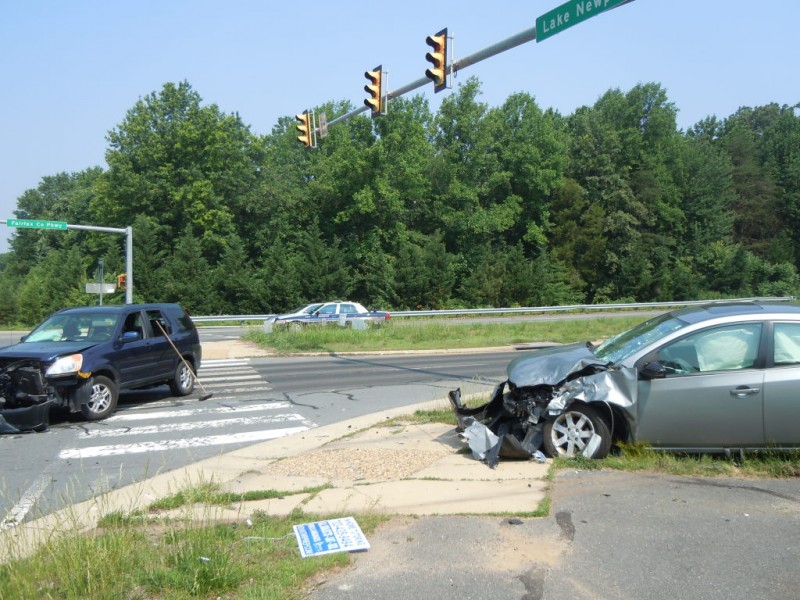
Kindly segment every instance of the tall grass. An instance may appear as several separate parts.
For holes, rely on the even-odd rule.
[[[307,580],[320,571],[346,565],[349,559],[344,553],[302,559],[292,532],[292,525],[328,518],[298,512],[285,517],[276,517],[258,513],[245,523],[240,524],[116,518],[104,520],[104,525],[86,534],[73,534],[45,544],[33,555],[24,559],[0,565],[0,598],[17,600],[48,598],[70,600],[98,599],[105,600],[180,600],[196,598],[259,598],[281,600],[300,599]],[[372,531],[385,517],[365,515],[359,517],[359,524],[366,533]]]

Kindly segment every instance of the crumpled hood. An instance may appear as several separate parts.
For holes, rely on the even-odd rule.
[[[509,382],[518,387],[541,385],[555,386],[564,380],[572,373],[580,371],[589,366],[602,366],[608,363],[597,358],[590,350],[587,341],[537,350],[515,359],[508,365],[507,372]]]
[[[81,352],[93,346],[97,345],[97,342],[88,342],[84,341],[72,342],[38,342],[22,343],[0,348],[0,361],[4,364],[8,364],[17,360],[38,360],[44,362],[50,362],[61,356]]]

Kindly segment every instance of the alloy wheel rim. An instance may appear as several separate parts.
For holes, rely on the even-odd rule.
[[[557,418],[553,424],[551,436],[554,448],[563,456],[572,456],[582,453],[595,433],[593,422],[583,413],[570,411],[564,413]]]

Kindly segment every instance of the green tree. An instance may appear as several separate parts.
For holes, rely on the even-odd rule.
[[[98,184],[98,193],[90,205],[94,214],[108,224],[125,227],[141,215],[157,218],[170,236],[177,239],[188,225],[199,238],[203,255],[214,263],[224,250],[226,238],[236,232],[236,219],[258,177],[263,148],[237,115],[224,115],[216,105],[201,106],[201,98],[187,82],[165,84],[160,93],[153,93],[140,100],[128,112],[122,124],[108,134],[109,148],[105,156],[109,167]]]

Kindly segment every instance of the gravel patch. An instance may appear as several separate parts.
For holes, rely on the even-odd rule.
[[[315,452],[274,462],[264,470],[269,474],[291,476],[323,477],[354,480],[391,481],[409,478],[415,473],[431,465],[449,453],[445,450],[437,451],[411,450],[407,449],[399,450],[385,449],[346,448]]]

